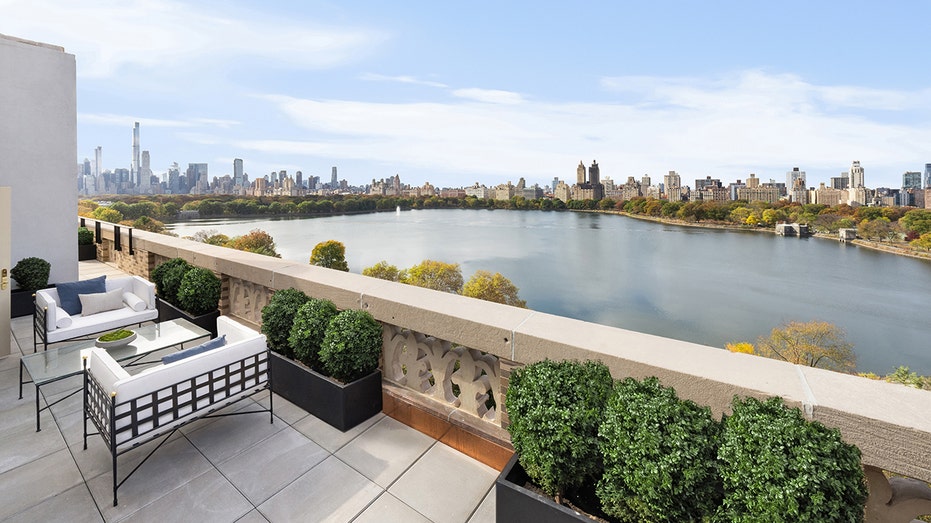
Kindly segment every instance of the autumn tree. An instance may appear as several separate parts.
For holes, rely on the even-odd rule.
[[[729,343],[725,345],[725,348],[731,352],[740,353],[751,354],[755,354],[755,349],[754,345],[748,342],[737,342],[735,343]]]
[[[123,220],[123,215],[117,210],[106,207],[96,207],[92,213],[92,217],[99,220],[117,224]]]
[[[931,251],[931,232],[923,234],[918,238],[910,242],[910,245],[916,248],[924,249],[927,251]]]
[[[388,264],[387,261],[382,260],[374,265],[363,269],[362,273],[363,275],[390,281],[399,281],[401,271],[396,266]]]
[[[845,372],[853,371],[855,367],[856,357],[853,351],[853,344],[846,341],[844,331],[831,323],[820,321],[790,322],[773,329],[769,336],[759,338],[756,345],[756,353],[762,356],[797,364]]]
[[[327,241],[319,243],[313,248],[309,263],[312,265],[348,272],[349,268],[345,258],[345,247],[343,243],[335,240],[327,240]]]
[[[234,237],[224,246],[236,249],[265,255],[275,257],[282,257],[276,251],[276,246],[274,240],[271,235],[264,231],[259,229],[254,229],[245,235]]]
[[[526,301],[519,298],[518,293],[518,288],[508,279],[499,273],[492,274],[488,271],[478,270],[462,288],[462,295],[489,301],[525,308],[526,308]]]
[[[463,279],[459,264],[453,264],[430,260],[424,260],[419,264],[407,269],[399,276],[399,280],[403,283],[436,290],[453,293],[459,293],[463,285]]]

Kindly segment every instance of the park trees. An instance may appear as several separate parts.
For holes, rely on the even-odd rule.
[[[924,249],[927,251],[931,251],[931,232],[923,234],[916,239],[911,241],[910,245],[917,248]]]
[[[327,240],[327,241],[319,243],[314,247],[309,261],[311,265],[319,266],[338,270],[348,272],[349,268],[345,258],[345,247],[343,243],[335,240]]]
[[[363,275],[390,281],[399,281],[401,272],[397,266],[389,264],[387,261],[382,260],[374,265],[363,269],[362,273]]]
[[[465,284],[462,289],[462,295],[523,308],[526,308],[526,301],[519,298],[518,293],[518,288],[509,280],[499,273],[491,274],[489,271],[479,270]]]
[[[431,260],[426,260],[406,270],[399,276],[399,280],[403,283],[450,293],[459,293],[463,285],[463,278],[459,264],[454,264]]]
[[[273,237],[266,232],[259,229],[254,229],[247,234],[230,239],[225,245],[227,247],[274,257],[282,257],[276,251],[276,247]]]
[[[830,323],[822,321],[798,322],[792,321],[773,329],[769,336],[759,338],[753,350],[759,355],[792,363],[838,371],[849,372],[855,369],[856,357],[853,351],[853,345],[846,341],[844,330]],[[734,352],[746,352],[744,349]]]

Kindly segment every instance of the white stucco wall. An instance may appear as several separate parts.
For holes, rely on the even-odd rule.
[[[12,186],[12,232],[11,263],[32,255],[48,260],[51,264],[50,282],[72,281],[78,278],[76,229],[77,225],[76,138],[76,65],[74,55],[65,53],[62,48],[0,35],[0,186]]]

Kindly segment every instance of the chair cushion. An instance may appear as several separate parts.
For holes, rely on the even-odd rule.
[[[102,293],[106,292],[105,274],[98,277],[86,280],[71,282],[60,283],[56,284],[56,288],[59,298],[59,305],[70,315],[77,315],[82,313],[82,307],[79,294],[89,294]]]
[[[141,312],[147,308],[146,302],[142,299],[134,294],[129,292],[124,292],[122,295],[122,299],[125,304],[130,307],[133,311],[137,312]]]
[[[79,294],[79,299],[82,306],[82,316],[88,316],[106,311],[119,309],[123,307],[123,293],[121,289],[115,289],[110,291],[102,293],[86,294]]]
[[[177,361],[221,347],[226,344],[226,336],[222,335],[217,338],[208,341],[196,346],[173,353],[167,355],[162,358],[162,364],[168,364]]]

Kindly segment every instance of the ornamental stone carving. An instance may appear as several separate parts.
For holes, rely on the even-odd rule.
[[[271,296],[271,291],[267,287],[248,281],[237,278],[229,277],[230,311],[231,315],[243,318],[255,324],[261,324],[261,310],[268,302]]]

